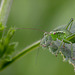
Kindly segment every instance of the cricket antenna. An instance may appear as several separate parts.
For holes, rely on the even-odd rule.
[[[27,29],[36,30],[44,32],[47,32],[45,31],[40,29],[34,28],[14,28],[17,29]]]
[[[45,32],[48,33],[45,31],[40,29],[34,28],[19,28],[13,27],[17,30],[18,29],[29,29],[34,30],[41,31],[45,33]],[[5,28],[5,30],[8,30],[10,28]],[[2,32],[1,30],[0,32]]]

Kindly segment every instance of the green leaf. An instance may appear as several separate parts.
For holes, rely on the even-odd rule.
[[[17,43],[15,42],[10,43],[11,39],[13,36],[15,32],[15,28],[10,28],[7,33],[7,34],[2,37],[0,41],[0,59],[1,61],[0,62],[3,61],[1,62],[8,61],[12,60],[12,53],[14,53]]]
[[[3,31],[5,27],[4,28],[4,24],[3,26],[1,22],[0,25],[0,40],[2,37]]]
[[[10,43],[9,46],[8,46],[5,54],[10,55],[14,52],[16,47],[18,43],[14,42],[15,43]]]

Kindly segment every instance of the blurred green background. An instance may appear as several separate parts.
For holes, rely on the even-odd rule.
[[[13,2],[10,13],[7,24],[8,27],[14,26],[20,28],[22,27],[27,28],[35,28],[40,29],[45,31],[49,31],[48,32],[52,30],[58,26],[61,25],[67,24],[69,22],[70,18],[74,18],[75,20],[75,0],[13,0]],[[8,67],[2,71],[1,70],[0,75],[75,75],[75,73],[73,69],[73,66],[67,62],[65,62],[64,64],[63,59],[61,55],[58,55],[58,57],[56,57],[49,52],[48,49],[45,49],[39,48],[39,54],[37,58],[36,57],[38,49],[34,50],[26,55],[22,57]],[[12,40],[13,41],[18,41],[19,43],[18,47],[16,49],[16,53],[20,52],[22,49],[28,46],[34,42],[35,42],[43,37],[43,32],[34,30],[17,30]]]

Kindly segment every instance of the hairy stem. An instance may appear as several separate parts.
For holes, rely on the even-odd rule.
[[[13,57],[12,61],[5,62],[1,68],[0,71],[7,67],[7,66],[11,64],[19,58],[24,55],[25,55],[34,49],[38,47],[39,47],[40,43],[40,40],[36,42],[26,48],[21,52],[14,57]]]
[[[3,23],[1,24],[6,25],[7,20],[9,13],[12,3],[13,0],[1,0],[0,11],[0,23]]]

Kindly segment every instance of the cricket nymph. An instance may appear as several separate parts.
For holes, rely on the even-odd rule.
[[[75,33],[72,33],[70,30],[71,30],[72,24],[73,23],[73,19],[70,20],[70,22],[68,23],[69,24],[64,27],[64,28],[61,27],[61,28],[58,29],[56,30],[54,30],[49,33],[47,32],[44,33],[44,36],[43,39],[41,40],[41,43],[40,43],[43,47],[50,47],[53,46],[54,47],[55,46],[55,49],[57,51],[57,53],[59,53],[59,51],[62,45],[63,45],[63,49],[65,47],[65,42],[66,44],[70,44],[71,45],[71,56],[73,58],[73,47],[72,47],[72,43],[75,43],[75,39],[74,38],[75,38]],[[55,44],[54,41],[60,40],[62,42],[60,43],[59,47],[56,46]],[[54,46],[53,45],[54,44]],[[52,48],[53,49],[53,48]],[[57,49],[57,50],[56,49]]]
[[[44,33],[44,36],[41,41],[40,44],[42,47],[48,48],[50,52],[52,52],[53,54],[57,55],[59,52],[62,53],[63,56],[66,60],[69,60],[74,67],[74,70],[75,70],[75,53],[74,53],[73,44],[75,44],[75,32],[71,32],[71,28],[73,23],[73,18],[71,18],[70,22],[65,27],[61,27],[50,32],[46,32]],[[67,45],[69,45],[67,46]],[[68,47],[68,46],[70,46]]]

